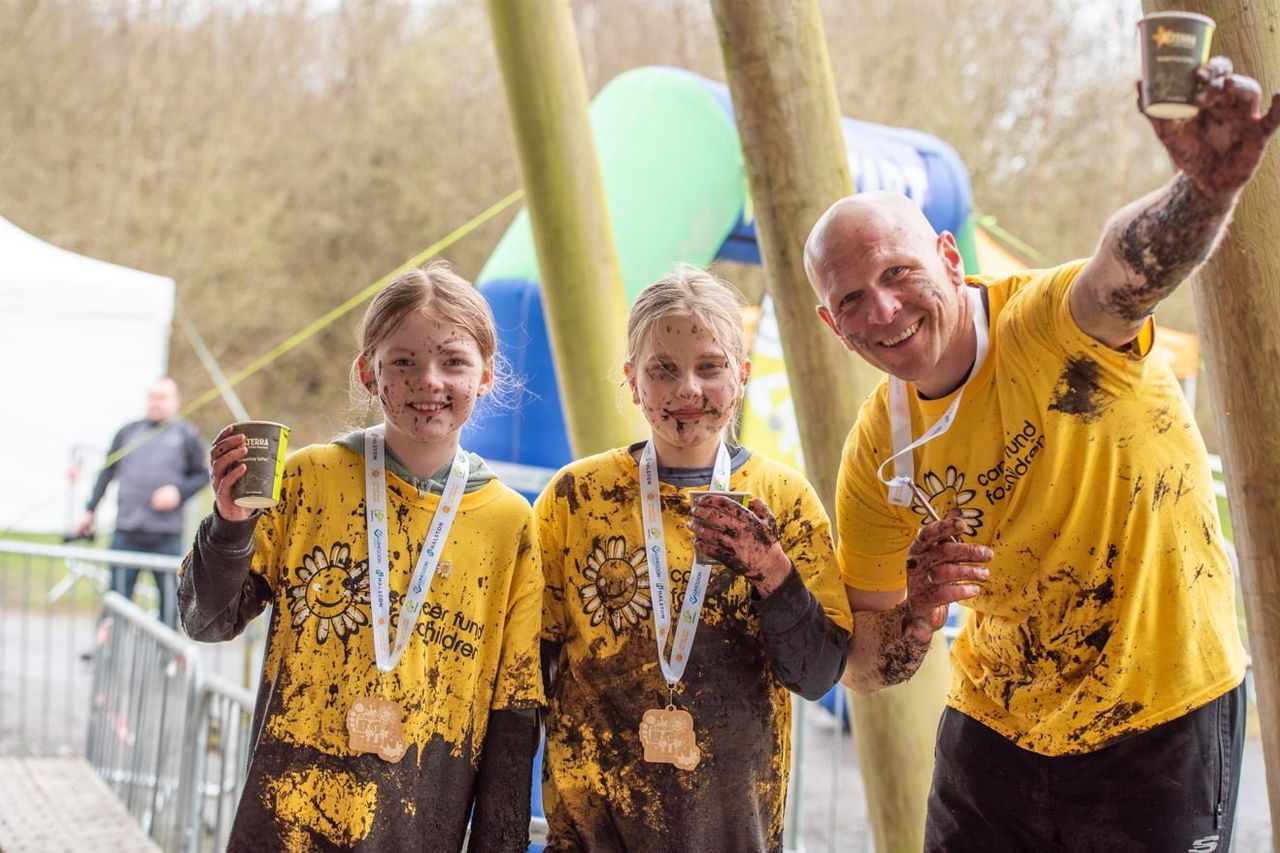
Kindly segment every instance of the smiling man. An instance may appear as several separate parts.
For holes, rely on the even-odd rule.
[[[1024,272],[999,281],[965,277],[953,235],[934,231],[917,207],[904,197],[879,193],[841,199],[817,223],[806,246],[806,267],[820,302],[817,313],[848,349],[890,375],[864,405],[845,445],[837,499],[840,563],[858,626],[900,634],[904,642],[878,661],[850,660],[846,682],[865,691],[913,674],[946,616],[946,602],[964,600],[972,611],[953,647],[953,682],[938,736],[925,839],[929,851],[1108,850],[1225,850],[1229,846],[1243,736],[1245,662],[1236,624],[1233,571],[1224,551],[1205,447],[1170,369],[1150,358],[1154,308],[1210,254],[1280,119],[1280,94],[1261,116],[1259,86],[1217,57],[1199,71],[1201,113],[1187,122],[1151,120],[1178,172],[1167,185],[1114,214],[1093,257],[1051,269]],[[989,577],[958,561],[961,543],[991,547]]]

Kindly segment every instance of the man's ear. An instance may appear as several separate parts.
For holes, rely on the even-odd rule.
[[[958,248],[954,235],[945,230],[938,235],[937,246],[939,254],[954,284],[959,287],[964,285],[965,274],[963,257]]]
[[[825,305],[818,305],[814,307],[817,314],[828,328],[843,342],[844,338],[838,328],[832,315]]]

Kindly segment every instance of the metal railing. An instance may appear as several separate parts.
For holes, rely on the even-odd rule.
[[[115,592],[106,594],[100,630],[101,643],[94,654],[92,699],[86,747],[86,760],[114,791],[144,830],[166,850],[192,849],[184,842],[187,828],[182,795],[184,777],[191,778],[188,729],[193,723],[201,677],[198,657],[187,641]]]
[[[207,659],[238,669],[236,650],[227,643],[215,649],[195,645],[130,601],[105,590],[110,564],[173,573],[180,562],[176,557],[0,539],[0,755],[83,755],[142,827],[165,851],[224,850],[242,784],[249,745],[253,695],[208,669]],[[245,643],[245,659],[257,649]]]
[[[183,786],[188,795],[185,849],[192,851],[220,851],[225,849],[235,811],[243,786],[250,744],[253,695],[248,691],[216,675],[205,678],[198,693],[189,753],[191,760]]]
[[[0,755],[78,755],[83,753],[92,674],[91,665],[96,631],[110,564],[142,568],[155,572],[172,572],[178,567],[178,558],[63,545],[44,544],[0,539]],[[150,588],[140,583],[140,596]]]

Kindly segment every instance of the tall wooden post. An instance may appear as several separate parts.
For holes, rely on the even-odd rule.
[[[843,443],[859,406],[880,377],[876,371],[849,353],[823,328],[814,311],[816,300],[803,270],[803,245],[810,229],[829,204],[853,191],[839,121],[839,111],[817,0],[712,0],[757,218],[757,233],[777,316],[809,476],[834,517],[835,487]],[[853,697],[855,731],[878,850],[884,853],[921,850],[925,808],[931,773],[935,729],[946,693],[948,664],[940,636],[924,667],[908,684],[868,697]]]
[[[626,305],[588,115],[588,97],[569,0],[488,0],[488,9],[514,129],[532,229],[537,248],[548,327],[573,452],[577,457],[623,444],[645,434],[644,424],[631,406],[620,407],[617,392],[624,355]]]
[[[1213,406],[1221,437],[1226,484],[1241,575],[1266,766],[1274,848],[1280,850],[1280,523],[1280,428],[1280,382],[1275,371],[1280,359],[1280,242],[1280,147],[1274,140],[1251,184],[1245,190],[1221,245],[1192,283],[1205,357],[1211,379]],[[1212,52],[1230,57],[1237,70],[1259,80],[1264,94],[1264,110],[1280,84],[1280,2],[1269,0],[1241,3],[1229,0],[1143,0],[1144,11],[1194,11],[1213,17],[1218,24]]]

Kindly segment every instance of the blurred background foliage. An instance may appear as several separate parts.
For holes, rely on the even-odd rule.
[[[229,374],[517,187],[519,177],[484,5],[476,0],[0,0],[0,213],[20,227],[64,248],[175,278],[179,302]],[[1135,105],[1137,0],[1100,4],[1086,0],[827,0],[823,5],[830,53],[844,115],[932,132],[955,147],[970,170],[978,210],[1055,262],[1091,253],[1109,213],[1167,178],[1168,164]],[[573,0],[590,91],[632,66],[670,63],[724,79],[711,13],[704,0]],[[327,438],[351,423],[346,380],[358,310],[238,387],[252,415],[292,423],[298,444]],[[512,208],[446,252],[461,274],[473,279],[514,213]],[[171,370],[190,399],[212,385],[176,324],[171,346]],[[1184,289],[1161,310],[1162,323],[1194,330],[1190,295]],[[233,417],[219,401],[193,415],[209,436]],[[728,273],[749,292],[762,288],[760,273],[735,267]],[[69,391],[92,374],[65,378]]]

